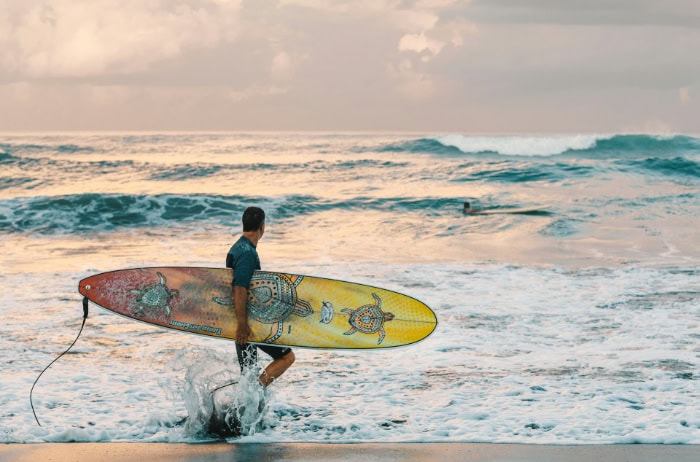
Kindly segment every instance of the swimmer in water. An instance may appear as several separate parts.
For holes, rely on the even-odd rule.
[[[476,209],[472,208],[469,202],[464,202],[463,211],[464,214],[473,214],[481,212],[481,209]]]

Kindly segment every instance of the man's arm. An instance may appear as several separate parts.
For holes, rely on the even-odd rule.
[[[238,286],[233,286],[233,292],[234,308],[237,321],[236,343],[243,345],[247,343],[250,333],[250,329],[247,318],[247,308],[246,308],[248,297],[248,290],[246,287]]]

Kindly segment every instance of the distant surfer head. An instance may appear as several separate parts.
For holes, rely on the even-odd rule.
[[[463,207],[463,213],[466,214],[472,214],[479,213],[480,211],[480,209],[475,209],[471,207],[470,203],[465,201]]]
[[[260,230],[261,227],[264,226],[265,220],[265,212],[261,208],[255,207],[248,207],[244,212],[242,218],[243,232],[251,232]]]

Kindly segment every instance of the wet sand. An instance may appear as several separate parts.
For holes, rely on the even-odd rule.
[[[39,461],[66,462],[97,461],[101,462],[144,461],[215,462],[250,461],[339,461],[348,462],[395,461],[467,461],[564,462],[613,461],[648,462],[668,461],[681,462],[700,461],[700,445],[586,445],[574,446],[462,443],[383,443],[361,444],[226,444],[108,443],[44,443],[40,444],[14,444],[0,445],[0,462],[35,462]]]

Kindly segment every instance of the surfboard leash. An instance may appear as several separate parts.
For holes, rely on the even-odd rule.
[[[82,302],[83,306],[83,315],[82,324],[80,328],[79,332],[75,339],[69,347],[44,368],[34,382],[31,388],[30,393],[30,404],[37,424],[41,427],[41,425],[37,417],[33,403],[33,399],[32,397],[34,388],[38,381],[44,373],[50,367],[63,356],[70,351],[73,346],[75,345],[81,334],[83,330],[86,320],[88,316],[88,298],[84,297]]]
[[[234,381],[217,387],[210,391],[209,392],[210,397],[212,395],[217,391],[226,387],[234,385],[238,383],[238,381]]]

